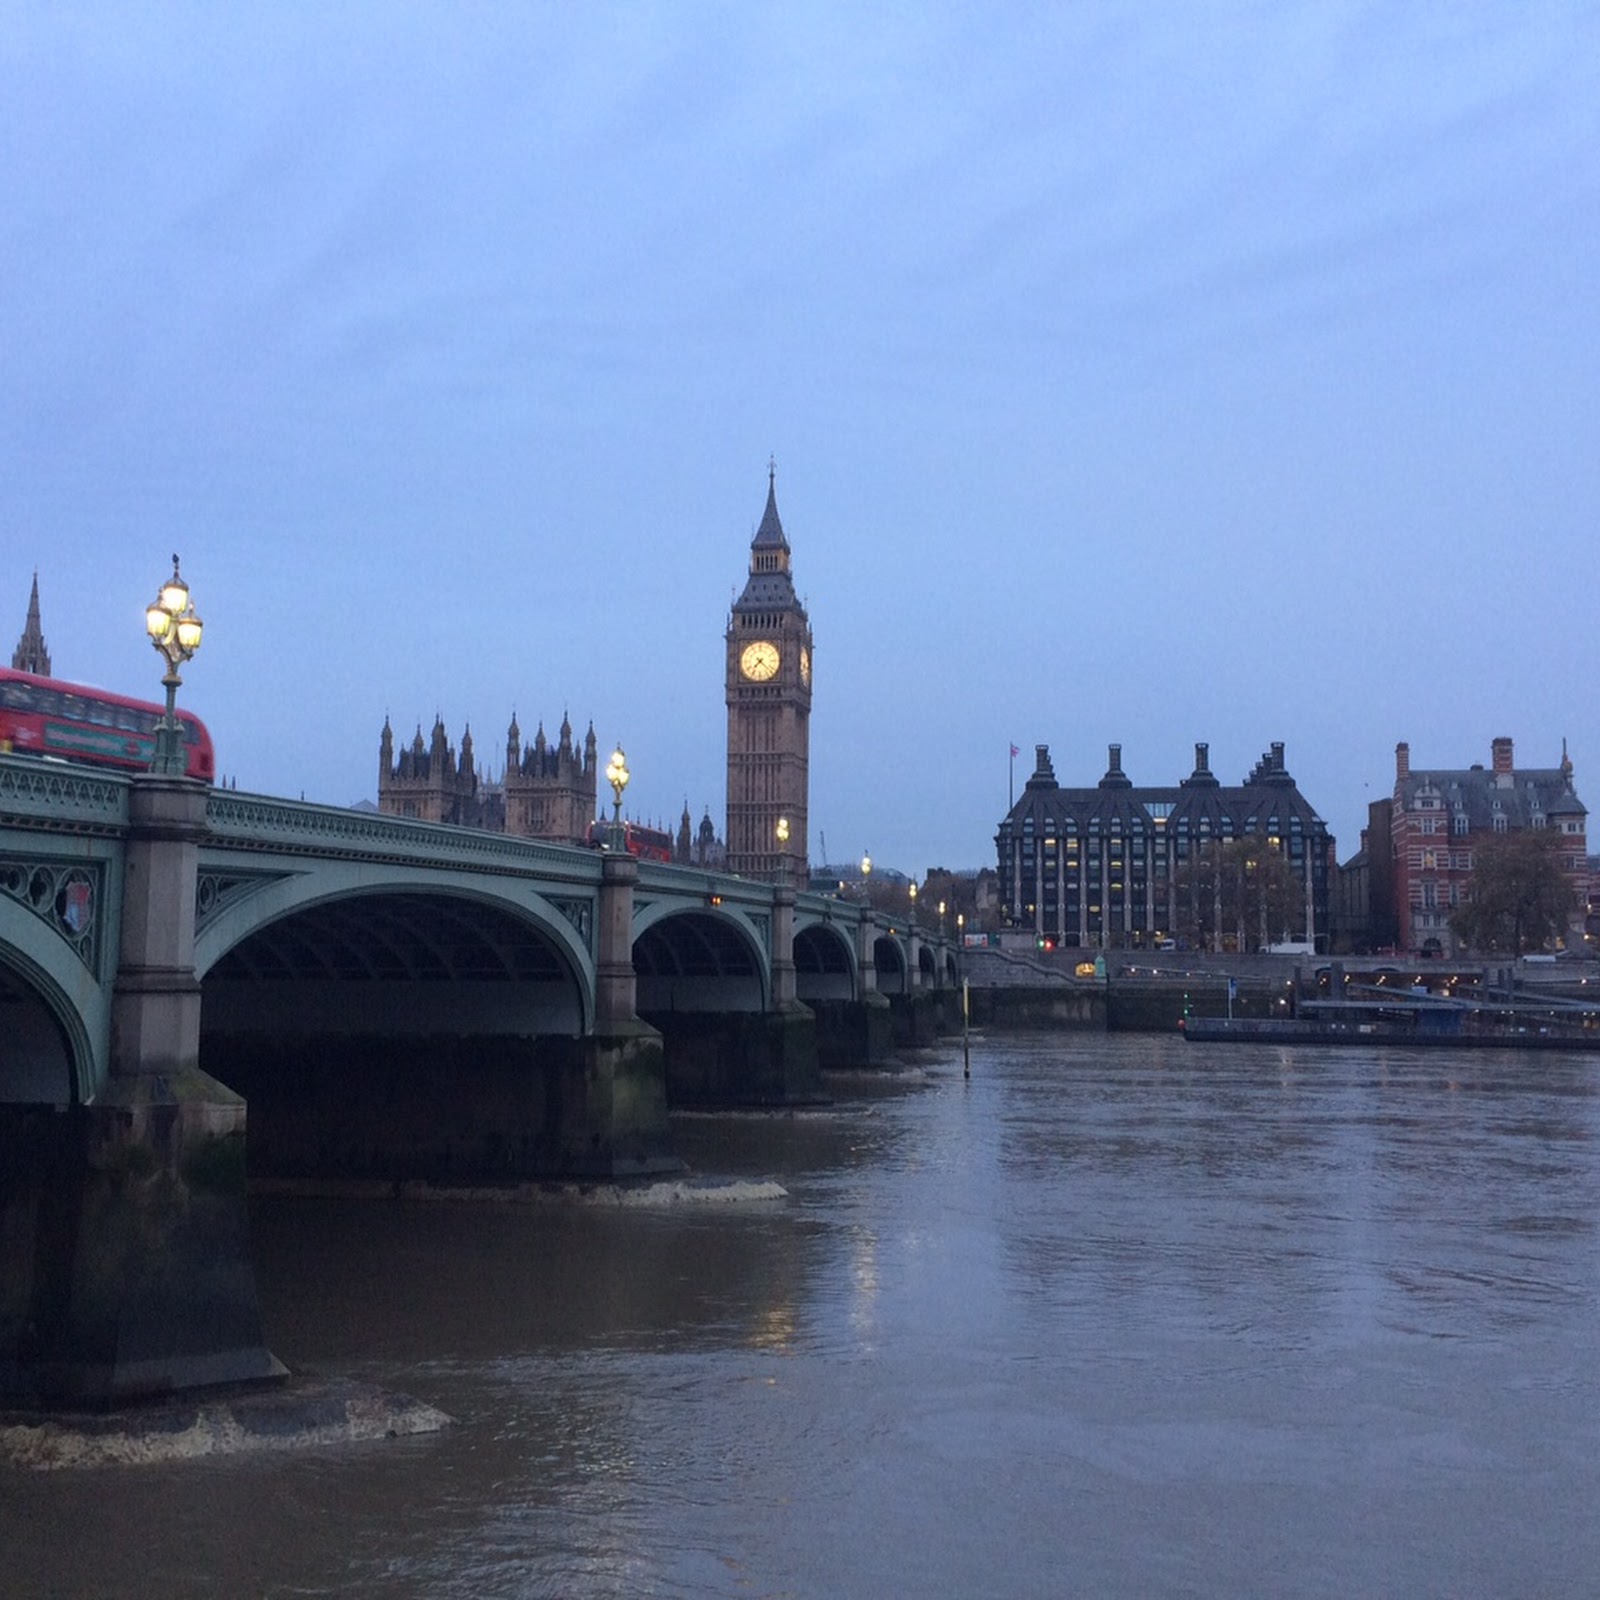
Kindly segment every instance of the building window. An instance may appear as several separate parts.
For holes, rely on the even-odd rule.
[[[1502,814],[1496,814],[1493,818],[1493,830],[1498,834],[1504,834],[1507,830],[1507,818]]]

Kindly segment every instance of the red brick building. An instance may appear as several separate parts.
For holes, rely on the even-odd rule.
[[[1522,828],[1555,828],[1562,837],[1561,859],[1575,890],[1575,911],[1567,945],[1582,949],[1584,911],[1590,888],[1586,834],[1586,809],[1573,791],[1573,767],[1564,750],[1557,769],[1516,769],[1511,738],[1493,739],[1489,769],[1478,763],[1466,769],[1413,769],[1408,743],[1397,744],[1395,786],[1388,819],[1387,873],[1373,872],[1373,921],[1391,920],[1399,953],[1448,958],[1461,952],[1449,925],[1453,910],[1470,898],[1474,853],[1487,837]],[[1369,827],[1369,849],[1380,842]]]

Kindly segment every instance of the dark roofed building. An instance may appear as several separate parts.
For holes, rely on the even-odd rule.
[[[1172,934],[1179,924],[1178,874],[1210,842],[1255,835],[1282,853],[1303,893],[1288,937],[1326,947],[1333,840],[1323,821],[1300,793],[1284,762],[1284,744],[1276,742],[1239,786],[1224,786],[1210,769],[1208,745],[1196,744],[1194,770],[1172,787],[1137,787],[1122,768],[1120,745],[1110,745],[1106,772],[1094,788],[1063,788],[1057,783],[1047,745],[1036,746],[1036,768],[996,835],[1002,919],[1066,946],[1144,948]]]

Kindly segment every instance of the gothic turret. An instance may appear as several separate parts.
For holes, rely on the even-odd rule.
[[[51,660],[42,632],[37,575],[35,571],[25,625],[12,659],[12,669],[47,677],[51,675]]]

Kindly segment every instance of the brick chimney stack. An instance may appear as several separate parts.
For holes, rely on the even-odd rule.
[[[1396,783],[1402,782],[1408,778],[1410,773],[1409,752],[1409,744],[1405,742],[1398,742],[1395,749],[1396,765]]]
[[[1509,774],[1513,772],[1513,740],[1509,737],[1499,737],[1492,740],[1492,771],[1496,774]]]

